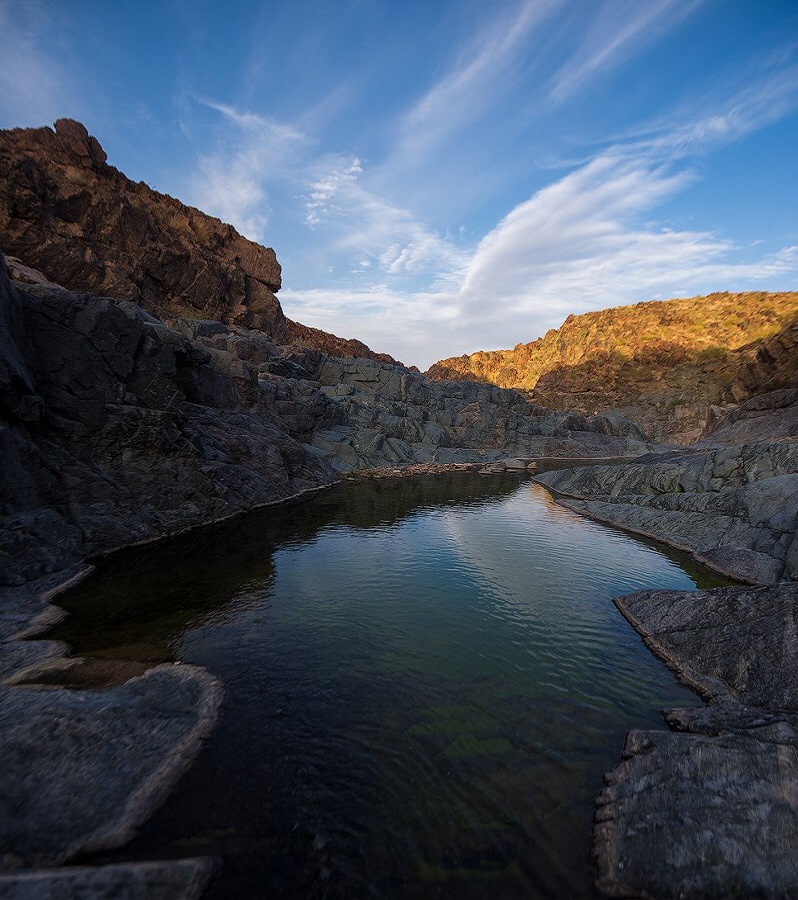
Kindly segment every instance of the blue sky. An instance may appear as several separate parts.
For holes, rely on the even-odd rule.
[[[273,0],[269,2],[0,0],[0,127],[45,125],[64,115],[82,120],[125,174],[231,222],[245,235],[275,248],[283,267],[282,304],[288,316],[370,345],[423,368],[442,357],[530,341],[573,314],[625,303],[721,290],[795,289],[798,262],[798,4],[793,0],[408,0]]]

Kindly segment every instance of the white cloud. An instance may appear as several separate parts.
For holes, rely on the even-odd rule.
[[[66,116],[83,118],[86,109],[72,71],[63,65],[63,57],[52,39],[56,28],[43,4],[37,0],[22,2],[0,0],[0,115],[6,126],[41,126]]]
[[[322,174],[310,182],[305,200],[305,223],[320,233],[323,225],[329,238],[328,250],[332,255],[344,254],[363,271],[373,267],[375,271],[390,276],[427,274],[436,277],[448,276],[453,270],[462,269],[466,261],[464,254],[452,241],[439,235],[414,217],[410,210],[398,206],[363,185],[364,164],[356,157],[351,159],[321,160]]]
[[[290,317],[346,338],[356,337],[378,352],[386,352],[408,365],[417,365],[425,368],[445,354],[441,348],[448,345],[444,337],[458,327],[459,310],[455,303],[455,291],[396,291],[383,281],[366,288],[354,289],[335,288],[303,290],[283,289],[279,295],[286,314]]]
[[[337,194],[341,192],[342,187],[348,183],[355,182],[363,170],[360,158],[355,157],[331,168],[321,177],[310,184],[305,204],[305,223],[312,227],[316,226],[334,210],[333,204]]]
[[[571,56],[553,76],[550,96],[557,101],[565,100],[598,74],[620,65],[630,56],[638,52],[691,13],[704,0],[648,0],[644,3],[626,1],[597,6],[597,18],[584,32],[583,38]]]
[[[246,237],[258,241],[266,239],[265,230],[268,224],[268,198],[266,187],[268,180],[289,179],[296,164],[298,152],[307,146],[308,140],[301,132],[290,125],[271,118],[239,110],[233,107],[208,100],[199,100],[203,105],[220,113],[236,129],[215,152],[201,156],[191,185],[192,202],[205,211],[233,225]]]

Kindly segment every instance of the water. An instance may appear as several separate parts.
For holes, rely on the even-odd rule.
[[[211,898],[450,898],[460,900],[593,896],[590,840],[593,806],[603,772],[616,765],[628,727],[663,727],[659,709],[700,702],[653,658],[609,600],[640,587],[691,588],[719,583],[713,576],[658,548],[569,513],[531,482],[460,475],[337,488],[290,508],[269,510],[164,546],[122,554],[62,602],[71,614],[54,632],[82,655],[148,662],[175,659],[205,666],[225,682],[227,694],[219,727],[180,786],[132,845],[106,859],[216,855],[225,861]]]

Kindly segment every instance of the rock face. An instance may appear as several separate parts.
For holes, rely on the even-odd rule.
[[[680,453],[646,456],[628,464],[565,469],[541,474],[536,479],[545,486],[565,496],[564,505],[595,518],[658,539],[691,552],[700,561],[739,580],[762,584],[798,578],[798,440],[785,440],[722,448],[687,450]]]
[[[51,128],[0,130],[0,247],[68,289],[132,300],[161,319],[182,315],[197,315],[264,331],[282,343],[298,342],[347,356],[373,357],[394,363],[388,355],[375,354],[359,341],[348,341],[287,320],[275,295],[281,284],[281,269],[274,252],[240,236],[233,227],[129,179],[106,162],[106,155],[99,143],[79,122],[62,118]]]
[[[798,386],[798,366],[795,349],[798,338],[798,292],[774,293],[717,294],[689,299],[651,302],[568,317],[564,325],[531,344],[518,344],[513,350],[482,352],[437,362],[426,374],[433,378],[481,380],[532,391],[534,399],[547,407],[587,412],[617,410],[638,423],[651,438],[688,445],[702,437],[742,400],[777,389]]]
[[[530,402],[519,393],[473,383],[437,383],[402,368],[367,359],[342,359],[317,351],[278,346],[257,332],[226,328],[218,323],[184,320],[175,322],[175,327],[214,354],[236,359],[277,381],[277,406],[291,434],[325,454],[340,472],[393,464],[440,463],[498,459],[509,455],[582,457],[587,456],[625,456],[643,452],[647,446],[638,427],[620,417],[556,413]]]
[[[278,378],[262,378],[240,362],[205,350],[167,327],[133,303],[43,288],[21,291],[11,286],[0,264],[0,452],[4,461],[0,478],[0,571],[3,583],[19,583],[94,554],[217,519],[335,480],[334,470],[313,451],[292,437],[279,409]]]
[[[628,735],[622,764],[606,778],[607,786],[598,799],[593,845],[599,868],[598,888],[608,896],[685,897],[792,897],[798,895],[798,700],[798,584],[758,589],[728,588],[696,592],[642,591],[615,602],[653,651],[710,703],[708,707],[668,711],[665,718],[679,733],[633,731]]]

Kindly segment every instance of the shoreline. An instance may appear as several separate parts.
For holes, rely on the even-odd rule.
[[[699,551],[658,534],[641,529],[632,525],[622,523],[579,505],[584,499],[574,495],[556,490],[535,478],[535,482],[549,492],[552,497],[558,504],[575,513],[587,518],[618,529],[627,533],[640,536],[669,548],[685,553],[696,563],[717,574],[742,585],[761,586],[761,582],[744,578],[740,573],[725,568],[718,563],[701,555]]]
[[[44,687],[34,679],[79,665],[81,657],[70,658],[68,645],[37,638],[66,614],[57,604],[58,596],[90,577],[96,568],[90,560],[101,560],[135,547],[153,545],[187,533],[213,527],[266,507],[289,506],[338,485],[458,473],[534,475],[536,460],[509,457],[498,464],[484,462],[390,466],[344,474],[338,479],[210,521],[109,550],[62,571],[0,592],[0,596],[15,594],[18,608],[28,606],[29,618],[12,633],[2,635],[5,647],[24,644],[34,658],[4,674],[0,686],[0,711],[9,691],[41,691]],[[187,771],[217,724],[224,686],[203,669],[178,663],[157,665],[113,688],[93,686],[92,693],[109,696],[133,684],[138,690],[153,673],[171,683],[192,683],[199,689],[203,699],[194,703],[195,724],[167,749],[168,756],[139,790],[132,792],[125,803],[110,811],[112,820],[54,855],[44,869],[11,863],[0,853],[0,888],[12,882],[70,884],[79,867],[69,867],[68,860],[83,852],[123,847],[138,827],[158,809],[181,776]],[[608,847],[616,846],[608,836],[611,820],[607,812],[617,800],[610,781],[598,799],[594,852],[599,860],[598,887],[605,892],[614,892]],[[181,869],[184,860],[160,860],[157,878],[185,875],[184,886],[175,888],[174,898],[197,898],[203,894],[218,864],[213,860],[199,859]],[[559,504],[586,517],[685,553],[695,562],[722,575],[739,580],[735,575],[704,559],[694,549],[597,515],[569,502],[569,495],[553,489],[534,478]],[[683,676],[652,637],[648,636],[642,623],[630,617],[621,602],[626,598],[615,598],[616,606],[642,637],[649,651],[695,690],[704,701],[712,703],[712,694],[702,692],[697,681]],[[621,769],[639,754],[638,731],[630,731]],[[73,696],[83,688],[46,686],[50,698]],[[92,871],[106,870],[109,883],[118,876],[115,863]],[[569,460],[573,466],[591,465],[591,458]],[[152,862],[130,864],[143,874]],[[665,718],[671,728],[679,720]],[[625,776],[629,785],[635,784],[632,776]],[[670,730],[651,734],[671,735]]]

